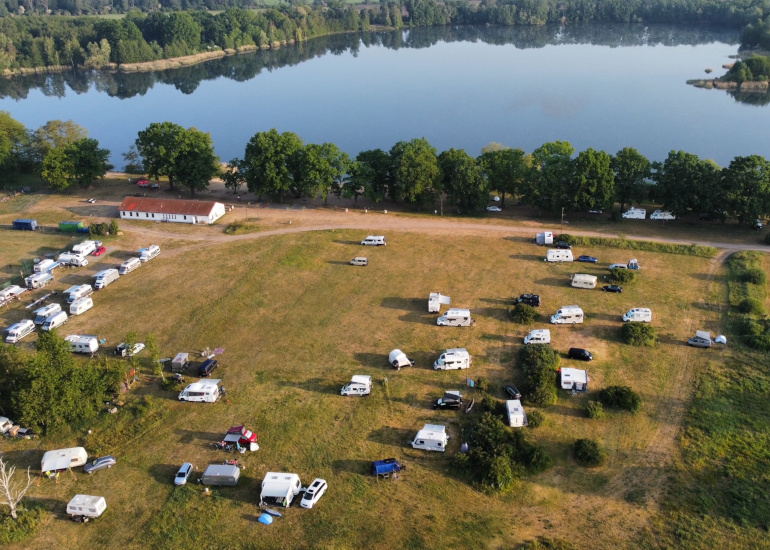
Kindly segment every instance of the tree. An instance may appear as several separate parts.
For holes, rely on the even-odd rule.
[[[179,139],[184,130],[182,126],[169,122],[151,123],[146,129],[139,132],[135,143],[139,153],[142,157],[144,170],[150,178],[157,179],[162,176],[168,177],[170,190],[174,191],[174,182],[176,175],[176,157],[179,151]]]
[[[727,193],[729,209],[731,214],[737,217],[740,223],[752,224],[757,219],[770,213],[770,162],[758,155],[753,155],[746,157],[735,157],[728,167],[722,170],[721,175],[722,187]]]
[[[567,207],[573,203],[573,197],[569,197],[569,187],[572,176],[572,164],[571,159],[574,149],[569,142],[557,141],[544,144],[532,153],[532,165],[529,177],[524,187],[523,198],[526,203],[539,208],[544,208],[552,213],[559,213],[562,207]]]
[[[254,135],[247,145],[242,165],[248,190],[260,196],[266,194],[277,194],[281,202],[285,193],[290,192],[295,188],[294,175],[296,173],[294,164],[298,153],[303,147],[302,139],[297,135],[290,132],[280,133],[274,128],[267,132],[260,132]]]
[[[663,163],[653,163],[654,172],[652,178],[656,184],[653,190],[654,198],[659,202],[663,203],[665,209],[679,217],[684,216],[691,212],[697,214],[705,212],[710,212],[721,207],[722,199],[717,191],[719,171],[712,162],[702,160],[696,155],[680,151],[671,151]]]
[[[0,167],[8,168],[12,165],[17,163],[27,140],[27,131],[24,125],[11,117],[9,112],[5,111],[0,111]]]
[[[392,165],[390,155],[380,149],[361,151],[350,167],[350,178],[348,187],[353,191],[347,191],[357,199],[359,191],[366,197],[379,203],[387,196],[389,187],[392,182],[391,171]]]
[[[615,174],[615,200],[620,203],[622,213],[627,203],[642,201],[644,193],[644,187],[651,174],[651,165],[649,160],[633,148],[627,147],[618,152],[611,160],[611,166]]]
[[[31,136],[33,161],[39,165],[53,149],[64,149],[69,145],[77,141],[88,137],[88,131],[71,120],[64,121],[60,120],[49,121],[33,132]]]
[[[0,495],[2,495],[3,503],[9,506],[11,516],[14,520],[17,519],[17,507],[19,503],[24,497],[26,493],[32,484],[32,480],[29,471],[29,467],[27,470],[27,479],[26,484],[22,481],[15,484],[12,479],[16,471],[16,467],[10,465],[0,458]]]
[[[581,152],[573,162],[573,175],[569,193],[572,198],[574,208],[579,211],[586,211],[592,209],[602,209],[611,206],[614,194],[614,173],[611,167],[611,157],[605,152],[590,148],[585,151]]]
[[[121,154],[125,163],[124,171],[128,173],[139,173],[143,171],[142,163],[142,159],[135,144],[132,144],[127,152]]]
[[[244,175],[240,168],[240,159],[234,158],[228,162],[222,174],[222,178],[226,189],[232,189],[234,194],[238,194],[239,188],[246,183],[245,180]]]
[[[452,149],[442,152],[439,156],[438,161],[443,177],[443,188],[449,201],[458,207],[460,211],[471,212],[482,209],[487,202],[489,193],[486,180],[482,177],[482,172],[475,159],[462,150]]]
[[[573,450],[575,459],[579,464],[590,467],[598,466],[604,463],[606,459],[606,454],[597,442],[590,439],[579,439],[575,442]]]
[[[154,334],[148,333],[145,339],[146,348],[148,352],[153,374],[156,376],[160,376],[165,379],[163,372],[163,366],[160,360],[160,348],[157,339]]]
[[[391,173],[394,178],[393,184],[389,189],[392,198],[411,204],[420,206],[433,200],[437,188],[441,182],[441,171],[438,164],[437,151],[424,137],[406,142],[400,142],[393,146],[390,153],[393,168]]]
[[[325,143],[320,145],[310,144],[296,152],[296,171],[293,177],[298,195],[315,198],[320,192],[325,204],[329,193],[341,188],[342,177],[348,172],[351,162],[349,156],[332,143]]]
[[[528,174],[531,167],[531,157],[521,149],[503,148],[501,145],[499,149],[485,150],[479,158],[479,164],[489,184],[490,189],[496,190],[502,194],[502,206],[504,207],[507,193],[514,196],[518,193],[520,188]],[[484,148],[489,148],[492,144]]]
[[[89,138],[83,138],[72,143],[63,148],[57,148],[50,151],[43,161],[42,178],[50,184],[53,189],[64,190],[76,184],[83,185],[91,183],[95,178],[103,178],[107,170],[107,162],[110,152],[106,149],[101,149],[97,140]]]
[[[53,189],[61,191],[66,189],[70,186],[71,174],[73,170],[70,160],[64,148],[58,148],[49,152],[43,160],[41,176]]]
[[[195,191],[202,191],[208,188],[210,180],[220,173],[220,159],[215,153],[210,134],[202,132],[194,128],[190,128],[181,132],[178,136],[177,151],[175,158],[175,175],[179,184],[190,189],[191,196],[195,197]]]

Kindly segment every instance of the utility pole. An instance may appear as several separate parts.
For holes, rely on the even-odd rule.
[[[564,207],[562,207],[561,210],[561,220],[560,229],[563,234],[564,215]]]

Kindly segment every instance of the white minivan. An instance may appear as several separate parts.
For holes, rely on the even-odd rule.
[[[7,335],[5,339],[5,343],[15,343],[34,331],[35,326],[32,320],[25,319],[10,326],[7,330]]]
[[[63,311],[61,311],[52,315],[45,320],[40,328],[45,331],[49,331],[62,325],[67,322],[68,318],[67,313]]]
[[[386,246],[386,240],[384,236],[368,236],[363,240],[361,241],[361,245],[376,246]]]

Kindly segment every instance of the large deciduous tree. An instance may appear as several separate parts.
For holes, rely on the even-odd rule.
[[[459,208],[461,212],[471,212],[481,209],[488,201],[489,190],[488,189],[487,180],[483,177],[482,172],[475,159],[462,150],[452,149],[441,153],[438,158],[443,177],[443,189],[447,196],[448,200]]]
[[[441,182],[441,171],[438,164],[437,151],[424,137],[406,142],[400,142],[393,146],[390,152],[394,182],[390,189],[391,197],[409,204],[420,206],[430,203],[434,200],[437,188]]]
[[[50,151],[43,161],[42,178],[50,184],[56,190],[64,190],[74,185],[86,185],[105,175],[108,166],[107,162],[110,152],[109,150],[100,148],[97,139],[85,138],[76,141],[63,148],[57,148]]]
[[[221,172],[219,157],[214,153],[214,148],[210,134],[198,130],[193,127],[182,131],[179,135],[178,142],[178,151],[175,157],[175,173],[179,184],[190,189],[191,196],[195,196],[195,191],[202,191],[208,188],[210,180]]]
[[[296,171],[294,175],[296,190],[299,195],[315,198],[319,193],[322,197],[325,204],[329,194],[341,189],[343,176],[348,172],[351,164],[349,156],[332,143],[323,144],[308,144],[296,153],[297,159],[295,167]]]
[[[532,165],[529,178],[524,186],[524,202],[533,206],[545,209],[552,213],[557,213],[564,207],[568,207],[573,204],[573,199],[568,192],[573,172],[573,166],[571,160],[574,150],[570,142],[560,141],[545,143],[532,153]]]
[[[651,162],[632,147],[626,147],[618,152],[611,160],[611,165],[615,175],[615,200],[620,203],[621,212],[625,210],[625,204],[643,200],[645,186],[651,174]]]
[[[143,162],[144,169],[150,178],[157,179],[163,176],[168,177],[170,190],[174,190],[174,182],[176,178],[176,157],[179,152],[179,142],[181,135],[185,130],[182,126],[169,122],[151,123],[146,129],[139,132],[135,143]]]
[[[357,199],[359,193],[376,202],[382,201],[388,194],[389,186],[392,182],[391,172],[392,166],[390,154],[380,149],[359,152],[350,169],[350,179],[347,186],[351,190],[342,192],[344,196],[352,196]]]
[[[590,148],[578,154],[573,163],[573,173],[570,190],[574,208],[579,211],[601,208],[608,208],[612,203],[614,192],[614,173],[611,167],[610,155],[603,151],[597,151]]]
[[[479,158],[479,164],[489,183],[489,187],[501,193],[502,197],[502,206],[504,207],[507,194],[514,196],[519,193],[519,189],[527,176],[531,167],[531,157],[521,149],[514,149],[501,147],[484,151]]]
[[[56,149],[62,149],[77,141],[88,137],[88,131],[71,120],[64,121],[60,120],[49,121],[36,130],[31,135],[32,161],[39,166],[43,161],[51,150]]]
[[[251,139],[246,147],[244,158],[241,164],[248,189],[257,195],[276,194],[281,202],[285,193],[292,192],[295,188],[294,176],[296,171],[297,154],[304,147],[301,138],[295,134],[288,131],[280,135],[275,128],[269,131],[256,133]]]
[[[726,191],[730,213],[738,218],[739,222],[750,224],[760,217],[770,214],[770,162],[757,154],[745,157],[735,157],[728,167],[722,170],[721,175],[722,187]]]
[[[652,178],[656,185],[653,190],[654,199],[663,204],[665,209],[680,217],[692,212],[696,214],[706,212],[710,212],[720,207],[719,203],[723,200],[718,191],[718,168],[712,161],[702,160],[696,155],[680,151],[671,151],[665,161],[653,163],[654,172]]]
[[[27,133],[26,129],[22,123],[13,119],[8,111],[0,111],[0,168],[7,170],[17,165],[24,146],[27,141]]]

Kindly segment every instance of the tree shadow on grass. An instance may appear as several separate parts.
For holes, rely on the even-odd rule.
[[[360,241],[347,240],[339,239],[335,239],[333,242],[338,244],[351,245],[361,246]]]
[[[347,460],[336,460],[332,462],[333,474],[338,475],[342,473],[348,473],[364,475],[371,475],[372,465],[372,461],[362,460],[354,460],[351,459]]]
[[[278,382],[278,386],[282,387],[286,387],[294,389],[299,389],[324,394],[338,395],[343,384],[344,386],[344,381],[334,384],[329,383],[327,379],[319,378],[313,378],[313,379],[302,381],[282,381]]]
[[[415,298],[393,297],[386,297],[382,299],[381,306],[387,308],[413,312],[427,312],[427,298]]]
[[[369,433],[367,439],[373,442],[381,444],[388,445],[399,448],[404,448],[411,440],[416,430],[409,430],[409,429],[384,426]]]
[[[527,254],[513,254],[508,257],[512,259],[519,261],[537,261],[542,262],[545,258],[545,250],[543,250],[543,255]]]
[[[350,265],[350,262],[349,261],[329,260],[328,259],[327,263],[333,265],[339,265],[346,266]]]
[[[182,429],[178,429],[174,432],[179,438],[179,442],[184,444],[199,443],[209,446],[213,446],[213,444],[221,440],[222,434],[207,432]]]

